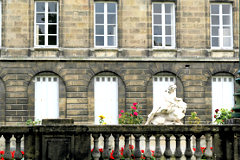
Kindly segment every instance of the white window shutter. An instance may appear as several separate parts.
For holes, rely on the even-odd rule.
[[[234,78],[230,76],[214,76],[212,79],[212,118],[215,114],[215,111],[216,109],[225,108],[229,110],[234,106],[234,95],[233,97],[234,91]],[[213,122],[215,119],[213,118]]]
[[[35,120],[40,120],[48,118],[59,118],[59,85],[58,78],[56,77],[43,76],[39,76],[35,78]]]
[[[157,76],[159,77],[155,76],[157,77],[153,77],[153,108],[159,107],[160,104],[163,97],[164,92],[167,90],[170,85],[174,85],[176,82],[176,78],[172,76]]]
[[[97,76],[99,77],[95,77],[94,84],[94,90],[95,108],[94,112],[95,120],[95,124],[99,124],[99,118],[98,116],[102,115],[106,117],[107,118],[103,120],[108,124],[118,124],[118,82],[117,77],[107,76]]]

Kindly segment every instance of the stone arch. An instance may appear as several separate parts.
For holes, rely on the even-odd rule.
[[[36,75],[37,76],[58,76],[59,78],[59,118],[66,118],[67,107],[66,102],[67,93],[66,92],[66,85],[62,77],[58,74],[54,72],[48,71],[43,71],[38,73],[37,73],[31,77],[31,78],[28,84],[28,118],[30,119],[34,119],[34,115],[35,97],[35,88],[34,83]]]
[[[175,73],[167,71],[160,71],[162,72],[158,72],[152,75],[152,76],[149,80],[147,84],[147,110],[146,108],[147,115],[152,111],[153,105],[153,77],[156,76],[172,76],[176,77],[177,93],[177,97],[185,99],[184,98],[184,89],[182,81],[179,76],[178,77]]]
[[[111,71],[102,71],[93,75],[90,80],[88,86],[88,119],[88,123],[93,124],[94,122],[94,88],[94,77],[99,76],[114,76],[118,77],[119,81],[118,79],[118,112],[119,114],[121,110],[125,110],[126,98],[126,86],[122,78],[122,77],[118,76],[120,75],[116,73]]]
[[[216,69],[218,70],[213,70],[211,73],[211,75],[209,75],[206,83],[205,84],[205,94],[206,110],[207,108],[210,112],[209,115],[212,115],[212,77],[215,76],[231,76],[235,79],[236,77],[236,72],[229,72],[229,70],[225,71],[227,70],[222,70]],[[234,92],[235,92],[239,89],[240,89],[239,85],[238,85],[235,80],[234,82]],[[208,116],[207,118],[206,116],[206,121],[210,123],[212,122],[212,118]]]
[[[6,94],[5,89],[5,85],[2,79],[0,77],[0,126],[3,125],[5,125],[6,120],[5,115],[6,106],[5,103],[5,99],[6,95],[5,97]]]

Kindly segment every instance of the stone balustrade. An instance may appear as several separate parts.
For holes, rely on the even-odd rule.
[[[120,136],[124,141],[124,146],[123,157],[127,160],[131,160],[131,155],[129,147],[131,137],[134,137],[135,148],[133,153],[136,160],[140,160],[141,156],[141,148],[140,137],[144,136],[144,144],[145,156],[147,160],[150,160],[152,153],[150,147],[150,139],[154,139],[155,143],[154,150],[154,157],[159,160],[163,157],[167,159],[174,157],[178,160],[182,159],[184,157],[188,160],[194,157],[198,160],[200,160],[202,156],[200,141],[203,135],[205,139],[206,148],[204,154],[207,159],[225,160],[240,159],[240,143],[239,139],[240,135],[240,125],[169,125],[165,126],[139,125],[94,125],[54,124],[48,124],[50,125],[30,126],[4,126],[0,127],[0,136],[3,136],[5,140],[5,152],[4,156],[5,160],[11,160],[10,143],[10,139],[14,136],[16,140],[15,159],[18,160],[22,159],[21,149],[21,141],[24,137],[24,159],[45,160],[49,159],[54,160],[64,159],[68,160],[101,160],[99,159],[109,160],[112,148],[109,148],[109,140],[110,136],[114,136],[114,151],[112,155],[114,156],[115,160],[120,160]],[[99,137],[103,136],[103,152],[100,154],[99,147]],[[165,144],[164,151],[160,145],[160,137],[164,137]],[[172,141],[174,138],[175,150],[171,149]],[[191,140],[194,141],[196,150],[194,152]],[[91,148],[91,136],[93,139],[93,146]],[[180,137],[185,137],[184,140]],[[186,141],[183,144],[182,141]]]

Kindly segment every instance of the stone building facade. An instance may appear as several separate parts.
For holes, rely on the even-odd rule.
[[[102,0],[48,0],[1,0],[1,34],[0,71],[0,125],[24,124],[28,119],[34,119],[35,112],[36,88],[37,77],[58,77],[59,93],[58,106],[59,118],[73,118],[76,124],[94,124],[95,101],[94,86],[96,77],[117,77],[118,104],[117,111],[130,108],[131,104],[135,102],[139,102],[141,113],[146,116],[153,108],[153,89],[154,77],[174,77],[178,87],[177,96],[182,97],[188,105],[187,116],[194,111],[198,113],[202,123],[210,123],[212,119],[212,80],[214,76],[236,78],[238,69],[239,23],[238,0]],[[114,4],[116,8],[115,21],[112,25],[115,30],[114,33],[108,33],[115,39],[113,47],[110,41],[106,42],[109,46],[101,46],[101,40],[109,35],[97,36],[97,4]],[[227,33],[224,23],[230,26],[230,31],[229,47],[224,47],[225,39],[216,43],[213,20],[216,15],[220,17],[217,27],[224,28],[217,33],[221,40]],[[38,14],[44,16],[48,14],[56,14],[57,20],[52,21],[52,28],[45,28],[41,30],[40,24],[44,19],[38,19]],[[166,6],[160,8],[162,16],[166,21],[160,20],[155,22],[154,15],[158,15],[158,11],[154,11],[154,4],[171,4],[173,10],[168,16]],[[169,15],[172,16],[170,36],[172,45],[168,45],[167,35],[167,19]],[[166,27],[162,36],[162,42],[154,41],[154,35],[161,35],[157,30],[159,26]],[[106,18],[112,8],[105,7],[101,14],[101,6],[98,13]],[[49,6],[53,1],[58,8],[53,12]],[[218,6],[217,13],[211,12],[212,5]],[[230,6],[226,14],[223,8],[228,5]],[[102,26],[106,28],[110,22],[105,22]],[[41,10],[41,5],[49,9]],[[224,22],[224,16],[231,18],[226,18],[228,22]],[[46,46],[46,35],[49,39]],[[233,82],[236,91],[237,85]],[[40,7],[36,7],[38,2]],[[215,47],[219,43],[220,47]]]

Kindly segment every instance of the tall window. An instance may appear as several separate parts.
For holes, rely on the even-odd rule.
[[[163,99],[163,95],[166,90],[167,90],[170,85],[174,85],[176,82],[176,78],[173,76],[157,76],[153,78],[153,108],[158,107],[161,103]]]
[[[211,47],[214,49],[232,49],[233,47],[233,42],[232,23],[232,5],[230,4],[211,4]]]
[[[35,36],[34,41],[35,47],[57,47],[58,45],[58,2],[54,1],[46,2],[37,1],[36,3],[35,1]]]
[[[99,124],[99,116],[102,115],[106,117],[107,118],[103,120],[108,124],[118,124],[118,81],[117,77],[113,76],[96,76],[94,80],[94,96],[95,104],[94,102],[95,108],[94,112],[95,114],[95,124]]]
[[[152,19],[153,23],[152,27],[153,35],[153,44],[152,44],[154,48],[175,48],[175,7],[174,3],[153,3],[152,7]]]
[[[95,47],[117,47],[117,4],[115,3],[95,3],[95,30],[94,34]]]
[[[59,78],[55,76],[37,76],[35,79],[35,120],[41,120],[47,118],[59,118]]]
[[[213,115],[211,116],[214,116],[214,113],[216,109],[225,108],[231,110],[231,109],[234,105],[234,78],[231,76],[216,76],[212,77],[212,113]]]

